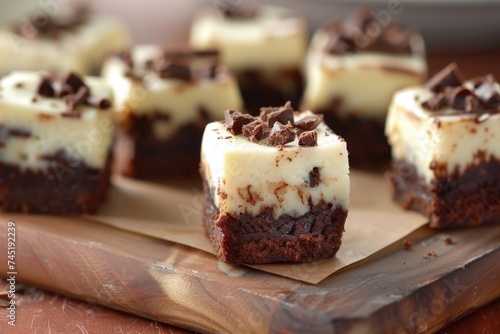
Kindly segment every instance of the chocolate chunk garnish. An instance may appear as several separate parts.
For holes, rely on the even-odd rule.
[[[63,80],[63,86],[67,85],[71,88],[74,93],[78,92],[81,87],[86,87],[86,86],[81,77],[72,72],[70,72]]]
[[[447,87],[457,87],[462,85],[464,81],[463,76],[460,71],[456,63],[451,63],[442,70],[436,74],[430,79],[429,79],[425,85],[426,88],[434,92],[439,92],[443,91]]]
[[[455,109],[465,111],[466,113],[470,113],[476,111],[479,107],[480,104],[478,99],[471,91],[464,87],[458,87],[449,93],[450,106]]]
[[[41,96],[48,97],[55,97],[55,91],[52,85],[52,81],[49,77],[43,76],[37,88],[37,94]]]
[[[276,110],[270,111],[271,112],[265,111],[265,120],[261,117],[264,121],[267,121],[269,127],[273,126],[275,122],[278,122],[285,125],[289,123],[293,125],[294,123],[293,109],[289,100],[284,106],[280,107]],[[262,108],[261,113],[262,115]]]
[[[99,97],[93,96],[91,96],[87,98],[86,103],[91,106],[96,108],[103,109],[109,109],[111,106],[112,105],[110,100],[106,98]]]
[[[479,79],[474,79],[471,81],[476,82],[475,87],[474,93],[482,103],[485,109],[492,109],[500,107],[500,95],[496,87],[494,78],[491,74],[486,76]]]
[[[360,51],[368,51],[397,54],[412,54],[411,42],[414,32],[405,30],[399,22],[394,21],[389,24],[380,24],[372,11],[365,9],[360,9],[342,21],[338,21],[330,23],[323,28],[329,36],[329,40],[325,46],[325,52],[336,55],[340,55],[348,53],[354,53]]]
[[[310,171],[309,176],[309,185],[312,189],[313,188],[319,185],[321,181],[320,176],[319,168],[317,167],[315,167]]]
[[[330,54],[337,55],[343,55],[348,53],[352,53],[357,52],[358,48],[354,39],[344,36],[330,36],[329,40],[325,48],[325,51]]]
[[[189,66],[183,64],[175,63],[168,63],[164,62],[166,63],[161,64],[157,70],[160,77],[164,79],[177,79],[185,81],[191,80],[191,72]]]
[[[224,112],[226,127],[226,129],[230,132],[235,135],[241,134],[243,126],[252,122],[256,120],[253,116],[246,114],[242,114],[241,112],[234,110],[227,110]]]
[[[299,120],[294,124],[297,128],[308,131],[315,129],[323,120],[323,115],[321,114],[317,114],[319,115],[315,115],[307,116]]]
[[[68,95],[64,97],[65,100],[68,105],[70,110],[74,109],[76,106],[82,104],[86,102],[90,95],[90,91],[88,87],[86,86],[81,86],[75,94]]]
[[[289,124],[284,125],[278,122],[275,122],[271,130],[269,138],[269,143],[274,146],[280,147],[295,140],[296,135],[294,131],[292,130],[293,126]]]
[[[260,110],[259,118],[263,121],[266,122],[268,121],[268,115],[273,112],[277,111],[281,108],[279,107],[261,107]]]
[[[310,131],[306,131],[302,132],[299,136],[299,146],[306,146],[310,147],[317,146],[317,130],[312,130]]]
[[[242,129],[242,133],[252,142],[257,142],[269,136],[270,132],[270,128],[265,123],[258,120],[256,120],[252,122],[243,126]]]
[[[422,103],[422,107],[428,110],[432,111],[436,111],[444,107],[448,104],[448,99],[447,95],[443,92],[441,92],[436,94],[428,100]]]

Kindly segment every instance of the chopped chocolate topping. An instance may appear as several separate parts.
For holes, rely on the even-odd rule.
[[[312,147],[317,146],[317,130],[312,130],[310,131],[306,131],[302,132],[299,136],[299,146],[303,146]]]
[[[274,146],[280,147],[295,140],[296,134],[293,130],[293,125],[289,124],[284,125],[278,122],[275,122],[271,130],[269,138],[269,143]]]
[[[46,75],[42,76],[35,95],[32,100],[34,102],[37,100],[38,96],[42,96],[52,98],[63,98],[69,108],[65,113],[61,114],[66,117],[80,117],[79,113],[73,112],[78,105],[85,104],[101,109],[107,109],[111,107],[111,103],[108,99],[92,96],[90,89],[84,82],[82,78],[73,72],[71,72],[63,78],[56,75]]]
[[[41,96],[48,97],[55,97],[55,91],[52,85],[52,80],[48,77],[43,76],[39,84],[37,89],[37,93]]]
[[[451,63],[442,70],[436,74],[430,79],[426,83],[425,87],[433,92],[442,92],[445,88],[450,87],[457,87],[462,85],[464,81],[463,76],[460,71],[456,63]]]
[[[295,122],[295,127],[299,128],[300,129],[308,131],[316,129],[316,128],[323,120],[323,115],[321,114],[317,115],[307,116]]]
[[[69,72],[63,80],[63,86],[66,85],[70,87],[71,87],[72,93],[77,93],[81,87],[87,87],[80,76],[77,75],[73,72]]]
[[[247,20],[252,19],[258,16],[259,12],[258,8],[254,6],[246,6],[236,5],[224,4],[221,9],[222,14],[228,19],[243,20]]]
[[[444,107],[448,106],[458,111],[469,113],[481,112],[495,109],[500,107],[500,94],[498,91],[494,77],[491,75],[475,78],[470,81],[474,87],[472,92],[468,87],[455,63],[452,63],[438,73],[427,82],[426,87],[430,90],[435,93],[431,98],[421,104],[422,107],[431,111],[437,111]]]
[[[259,117],[262,121],[267,122],[268,120],[268,115],[272,113],[273,112],[277,111],[281,108],[279,107],[262,107],[261,109],[260,107],[260,112]]]
[[[435,95],[428,100],[422,103],[422,106],[426,109],[430,110],[431,111],[436,111],[440,109],[448,104],[448,99],[445,93],[441,92]]]
[[[404,30],[399,22],[393,22],[387,25],[382,25],[378,23],[372,12],[366,9],[361,9],[341,22],[337,21],[331,23],[324,27],[329,35],[329,41],[325,47],[325,51],[331,54],[339,55],[361,51],[371,51],[398,54],[411,54],[412,51],[410,43],[415,32]]]
[[[289,124],[293,125],[294,123],[293,110],[291,107],[285,107],[287,106],[283,107],[282,107],[276,111],[272,112],[267,116],[267,120],[269,127],[272,127],[276,122],[280,123],[284,125]]]
[[[321,181],[320,176],[319,168],[318,167],[314,167],[309,173],[309,185],[312,189],[313,188],[319,185]]]
[[[263,139],[268,137],[270,133],[270,129],[266,123],[260,121],[260,120],[256,120],[252,122],[243,126],[242,129],[242,133],[252,142],[257,142]]]
[[[68,95],[64,97],[65,100],[69,108],[69,110],[73,110],[76,106],[82,104],[86,102],[90,95],[90,91],[88,87],[86,86],[81,86],[75,94]]]
[[[496,88],[495,83],[496,82],[492,74],[479,78],[471,80],[475,83],[475,88],[474,93],[483,104],[486,109],[494,109],[500,107],[500,95]]]
[[[476,112],[479,107],[479,101],[475,95],[469,90],[462,86],[456,88],[449,93],[449,99],[450,105],[453,109],[464,111],[468,113]]]
[[[166,79],[177,79],[185,81],[191,81],[191,71],[188,65],[177,63],[170,63],[163,61],[158,63],[158,67],[156,68],[157,72],[161,78]]]
[[[253,116],[246,114],[242,114],[241,112],[234,110],[226,110],[224,113],[225,117],[226,129],[234,135],[241,134],[243,126],[248,124],[256,120]]]
[[[32,20],[24,20],[13,27],[13,32],[22,37],[27,39],[46,38],[59,39],[62,31],[71,31],[83,24],[88,20],[90,12],[89,6],[81,2],[80,4],[75,6],[64,16],[43,15],[42,11],[40,15],[34,15]]]

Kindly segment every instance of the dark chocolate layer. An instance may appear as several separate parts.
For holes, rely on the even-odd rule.
[[[430,226],[434,228],[441,228],[478,225],[496,223],[500,223],[500,160],[492,159],[483,159],[480,164],[468,167],[462,174],[457,170],[450,174],[446,172],[446,166],[435,166],[437,178],[427,185],[422,177],[419,177],[414,166],[407,161],[397,160],[392,162],[391,169],[387,174],[394,200],[403,208],[420,212],[429,218]]]
[[[259,115],[261,107],[274,106],[280,106],[289,100],[293,106],[298,106],[300,101],[301,96],[304,85],[302,75],[298,69],[284,70],[276,75],[280,76],[279,80],[286,82],[292,88],[286,92],[270,83],[264,76],[261,71],[255,70],[247,70],[236,73],[238,82],[245,106],[249,113],[255,116]]]
[[[180,128],[168,140],[159,140],[154,136],[153,127],[158,118],[168,119],[168,115],[158,114],[140,116],[130,115],[125,121],[121,120],[121,125],[117,132],[117,144],[115,148],[115,163],[112,169],[118,173],[131,177],[142,179],[171,179],[179,177],[197,176],[200,158],[201,142],[205,124],[210,120],[206,119],[206,113],[200,111],[200,119],[195,122]]]
[[[49,161],[49,167],[45,170],[22,169],[17,165],[0,162],[0,206],[3,211],[30,213],[53,214],[91,214],[96,212],[101,202],[105,199],[110,183],[111,161],[111,153],[103,169],[97,169],[89,167],[82,161],[76,161],[69,157],[62,150],[51,156],[46,156],[42,159]]]
[[[289,262],[304,262],[333,257],[337,252],[341,244],[341,238],[344,231],[344,225],[347,215],[347,211],[339,207],[332,207],[332,203],[323,203],[311,206],[310,211],[299,217],[283,215],[274,220],[271,208],[256,216],[242,214],[235,217],[228,215],[221,215],[215,204],[206,180],[204,180],[204,195],[203,222],[206,232],[216,251],[217,255],[221,261],[231,263],[242,263],[251,264]]]

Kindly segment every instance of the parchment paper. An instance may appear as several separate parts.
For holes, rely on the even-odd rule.
[[[351,172],[351,202],[341,247],[335,258],[302,264],[276,264],[256,265],[251,267],[267,272],[315,284],[338,270],[365,258],[403,238],[426,223],[426,219],[415,213],[403,211],[391,202],[387,185],[382,175]],[[186,186],[188,191],[170,186],[165,186],[114,176],[113,185],[108,201],[99,211],[98,215],[85,217],[91,220],[113,226],[117,228],[163,239],[213,253],[212,247],[205,235],[201,225],[201,216],[202,192],[194,182],[192,187]]]

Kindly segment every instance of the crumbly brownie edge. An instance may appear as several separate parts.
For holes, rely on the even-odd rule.
[[[267,210],[257,216],[243,214],[236,217],[221,214],[215,205],[211,191],[202,171],[203,182],[204,186],[203,223],[207,235],[214,247],[218,257],[222,262],[253,264],[288,262],[306,262],[333,257],[340,247],[345,222],[348,212],[340,207],[334,207],[328,203],[323,203],[312,206],[310,211],[299,217],[292,217],[284,214],[277,219],[273,218],[271,210]]]
[[[414,165],[404,160],[396,160],[392,162],[390,171],[386,175],[389,182],[394,201],[403,208],[419,212],[428,217],[432,228],[441,228],[482,225],[494,223],[500,223],[500,161],[493,158],[483,158],[479,164],[469,166],[461,173],[457,170],[448,174],[446,166],[435,166],[436,177],[428,186],[423,178],[418,176]]]
[[[84,162],[80,162],[76,165],[62,150],[47,158],[50,162],[47,170],[22,169],[16,165],[0,162],[0,208],[5,211],[12,212],[49,214],[92,214],[97,212],[99,205],[105,200],[110,184],[112,154],[110,153],[103,169],[89,168]]]

